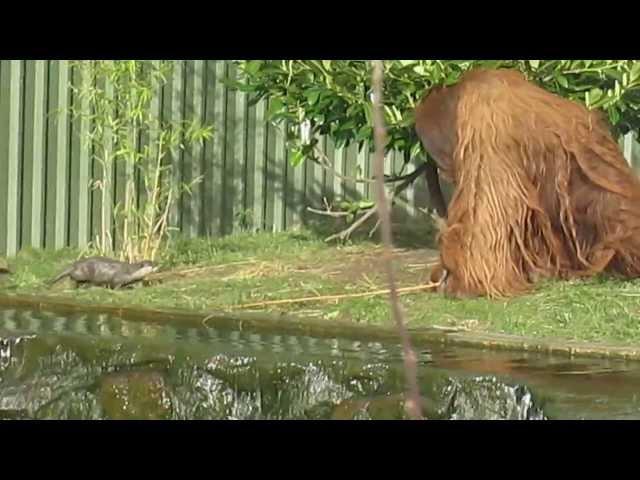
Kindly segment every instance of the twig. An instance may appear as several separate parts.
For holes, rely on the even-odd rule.
[[[377,206],[374,206],[366,211],[366,213],[347,228],[337,233],[326,238],[324,242],[329,242],[336,239],[343,241],[349,238],[352,233],[377,212]],[[423,163],[412,172],[409,174],[402,177],[404,179],[402,183],[396,186],[391,194],[391,201],[394,202],[400,193],[401,193],[419,177],[428,168],[428,164]],[[338,217],[349,215],[349,212],[333,212],[329,213],[325,211],[320,211],[308,207],[309,210],[313,212]],[[379,226],[379,220],[369,233],[369,237],[371,238]],[[336,213],[334,215],[330,213]]]
[[[452,332],[469,331],[470,329],[466,327],[451,327],[447,326],[431,325],[429,328],[446,332]]]
[[[384,69],[382,60],[372,61],[373,118],[375,151],[374,169],[376,180],[376,195],[382,238],[384,246],[382,260],[387,272],[392,313],[402,341],[404,361],[408,392],[405,407],[408,414],[415,419],[423,419],[421,401],[417,379],[417,360],[415,352],[412,348],[409,336],[404,324],[403,313],[398,299],[398,295],[393,268],[393,252],[390,210],[387,200],[383,181],[384,169],[384,155],[387,139],[383,110],[383,75]]]
[[[342,294],[319,296],[277,300],[266,301],[240,305],[231,307],[237,309],[243,309],[268,306],[301,303],[311,302],[332,301],[345,299],[358,298],[388,294],[391,292],[388,288],[383,290],[379,290],[349,294]],[[423,285],[399,288],[395,293],[403,295],[420,291],[431,290],[436,288],[440,285],[437,283],[429,283]]]
[[[376,222],[376,223],[369,233],[369,238],[372,238],[375,232],[376,232],[380,225],[380,220],[379,218]]]
[[[347,238],[361,225],[377,212],[378,208],[375,206],[368,210],[356,221],[350,226],[346,229],[336,234],[330,236],[325,239],[325,242],[329,242],[337,238],[344,241]]]
[[[313,213],[332,217],[337,218],[339,218],[347,216],[351,214],[351,212],[343,211],[341,211],[319,210],[311,207],[307,207],[307,210]]]

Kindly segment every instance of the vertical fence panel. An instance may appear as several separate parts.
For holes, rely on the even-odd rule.
[[[206,166],[207,170],[205,180],[206,197],[205,202],[208,215],[206,220],[207,228],[207,234],[213,236],[219,236],[222,231],[224,164],[225,151],[224,147],[225,143],[226,89],[222,81],[226,74],[226,61],[207,61],[207,75],[208,87],[206,107],[206,119],[208,124],[214,124],[214,138],[205,146]]]
[[[338,147],[334,145],[333,158],[333,167],[336,173],[333,176],[333,181],[334,201],[341,201],[345,199],[345,184],[344,180],[346,153],[344,146]]]
[[[22,218],[22,246],[39,248],[43,246],[44,201],[45,185],[44,179],[45,169],[45,157],[46,133],[45,116],[47,102],[46,75],[46,61],[39,60],[35,61],[28,60],[25,66],[24,98],[23,173]]]
[[[246,163],[244,177],[245,199],[244,197],[246,215],[242,226],[243,229],[255,230],[255,216],[254,212],[255,194],[255,189],[256,153],[256,105],[248,106],[248,96],[247,99],[246,137]]]
[[[70,194],[69,245],[76,247],[83,247],[87,245],[90,231],[89,227],[90,215],[89,205],[90,159],[89,145],[87,139],[90,128],[89,121],[86,116],[89,110],[89,101],[85,98],[81,99],[71,91],[73,109],[79,112],[71,121],[71,171],[69,189]],[[86,85],[88,78],[81,79],[79,69],[72,69],[72,82],[80,87]]]
[[[184,153],[183,162],[183,175],[185,183],[191,184],[191,193],[186,192],[183,198],[182,206],[183,224],[183,235],[190,237],[196,237],[201,233],[203,184],[199,179],[202,173],[203,149],[201,145],[196,143],[187,147]],[[186,62],[185,120],[189,121],[196,120],[200,123],[204,123],[204,103],[205,75],[204,61]]]
[[[637,172],[640,167],[640,144],[636,135],[634,133],[633,137],[631,153],[631,160],[633,168]]]
[[[267,138],[266,109],[267,105],[265,101],[260,101],[255,107],[255,129],[252,136],[254,140],[254,160],[253,171],[249,173],[253,176],[253,202],[252,207],[253,229],[265,229],[265,184],[267,152]]]
[[[294,225],[294,218],[296,206],[296,197],[295,178],[297,171],[299,172],[302,168],[292,166],[290,160],[290,151],[288,148],[285,153],[284,164],[284,193],[281,200],[284,204],[284,212],[285,216],[284,223],[284,229],[291,229]]]
[[[318,201],[317,180],[315,174],[315,167],[316,163],[310,160],[305,159],[303,165],[299,168],[304,168],[305,172],[304,199],[305,203],[303,212],[302,213],[303,220],[307,218],[309,214],[306,210],[307,205],[313,208],[318,208]]]
[[[393,176],[400,174],[401,170],[401,166],[398,164],[396,152],[388,152],[387,161],[389,165],[388,175]],[[396,197],[394,202],[393,209],[394,213],[402,212],[403,208],[402,196],[404,192],[403,192],[398,196]]]
[[[122,213],[125,208],[125,192],[129,169],[129,160],[119,155],[114,161],[112,166],[113,170],[113,198],[115,207],[114,210],[115,215],[113,220],[114,222],[114,245],[116,250],[121,249],[124,239],[123,235],[124,219]],[[118,137],[114,137],[116,152],[117,148]],[[123,131],[121,130],[115,134],[121,137]],[[118,95],[117,89],[113,94]],[[117,112],[115,117],[119,116],[119,112]],[[116,106],[121,102],[117,101]]]
[[[69,116],[68,111],[69,89],[69,66],[67,61],[50,61],[49,68],[49,96],[47,121],[48,125],[48,138],[46,155],[47,169],[47,178],[45,244],[45,248],[58,249],[67,245],[68,213],[68,188],[69,184],[68,171],[68,146]]]
[[[234,181],[235,159],[234,143],[235,127],[236,122],[235,115],[236,108],[235,101],[235,92],[231,89],[225,88],[225,102],[226,106],[225,110],[224,127],[225,132],[224,141],[224,157],[222,177],[223,183],[223,188],[221,220],[221,235],[227,235],[231,233],[233,229],[233,217],[238,208],[236,202],[237,195],[236,188],[236,182]],[[233,74],[234,70],[232,65],[228,65],[225,74],[224,78],[228,78]]]
[[[176,123],[182,122],[184,113],[184,61],[174,61],[171,73],[167,83],[164,88],[163,120],[167,122]],[[173,196],[176,200],[173,203],[169,211],[169,226],[172,228],[180,228],[181,224],[181,219],[180,210],[182,195],[180,195],[179,189],[182,182],[182,165],[183,153],[181,149],[177,148],[173,152],[169,152],[167,160],[173,167],[173,172],[172,185],[174,188]]]
[[[325,185],[326,169],[322,166],[326,159],[323,157],[327,156],[327,141],[326,137],[321,137],[318,142],[318,147],[321,153],[319,160],[323,164],[312,162],[312,181],[307,183],[310,184],[309,202],[313,208],[322,209],[324,206],[323,198],[325,194]]]
[[[0,251],[10,255],[14,254],[18,251],[19,231],[19,205],[18,186],[20,182],[20,169],[19,146],[22,130],[20,126],[21,74],[21,61],[11,60],[2,60],[0,64],[0,199]]]
[[[632,132],[630,132],[625,135],[621,137],[619,141],[619,145],[622,150],[624,156],[628,163],[637,171],[640,166],[640,144],[638,143],[636,135]]]
[[[229,180],[233,182],[231,199],[233,207],[228,208],[228,212],[231,222],[231,230],[227,231],[232,231],[239,225],[244,225],[247,212],[247,204],[246,183],[245,179],[247,175],[247,93],[237,91],[230,99],[233,103],[234,107],[233,120],[233,132],[231,146],[233,154],[229,156],[227,161],[231,160],[233,167],[232,169],[233,173]],[[238,71],[234,68],[229,70],[229,77],[235,79]]]
[[[404,163],[403,155],[399,152],[394,151],[389,154],[391,169],[391,175],[398,176],[408,172],[403,171]],[[407,212],[407,189],[406,189],[396,197],[394,210],[397,216],[396,219],[399,221],[403,221]]]
[[[358,146],[356,145],[355,147],[357,151],[356,155],[356,161],[355,176],[359,179],[368,178],[367,171],[367,165],[368,157],[367,153],[368,145],[364,144],[361,150],[358,151]],[[358,182],[355,187],[358,198],[367,198],[368,194],[366,182]]]
[[[345,150],[345,175],[347,179],[344,183],[345,192],[348,199],[353,200],[359,199],[357,187],[358,183],[354,180],[358,175],[358,159],[357,144],[352,143]]]
[[[119,157],[114,165],[115,171],[115,200],[120,213],[131,207],[135,208],[138,199],[133,195],[137,189],[138,184],[136,180],[138,176],[135,168],[136,158],[127,154],[126,157]],[[117,216],[119,236],[114,239],[118,247],[124,242],[124,238],[138,233],[130,230],[132,226],[131,222],[125,223],[125,215]],[[126,129],[127,140],[130,144],[131,151],[132,155],[139,152],[140,144],[140,131],[138,126],[130,130]],[[121,135],[125,132],[121,130]]]
[[[287,164],[291,171],[290,175],[291,179],[290,183],[291,187],[291,194],[288,198],[290,203],[288,210],[289,213],[287,223],[287,228],[298,228],[302,222],[303,210],[305,207],[305,165],[292,166],[287,158]]]
[[[416,188],[420,185],[419,180],[412,182],[406,190],[406,195],[408,202],[407,213],[409,217],[413,217],[419,213],[416,208]],[[410,162],[407,169],[407,173],[408,173],[417,167],[414,162]]]
[[[26,60],[19,61],[19,74],[16,83],[19,90],[18,107],[18,136],[17,140],[18,146],[18,156],[19,180],[17,186],[17,195],[18,201],[16,206],[17,226],[16,232],[17,238],[16,254],[22,247],[22,242],[23,220],[22,216],[23,212],[22,207],[24,191],[24,118],[25,112],[24,103],[25,97],[26,65]]]
[[[275,207],[275,201],[276,196],[274,192],[277,175],[276,166],[276,128],[271,124],[267,122],[266,127],[267,136],[266,134],[267,143],[266,148],[265,177],[264,197],[265,195],[265,230],[269,231],[273,231]]]
[[[141,135],[139,146],[140,151],[148,155],[149,164],[155,166],[148,172],[150,173],[154,170],[158,160],[158,142],[160,141],[158,128],[162,119],[162,92],[156,91],[150,101],[149,112],[151,120],[150,129],[144,131]],[[139,179],[138,198],[138,207],[145,204],[148,194],[147,189],[153,188],[152,179],[153,178],[149,177],[149,185],[146,185],[144,179]],[[160,69],[161,65],[161,61],[151,61],[147,68],[152,69]]]
[[[286,227],[285,197],[286,193],[286,170],[287,154],[285,142],[285,137],[286,125],[282,124],[275,128],[273,139],[275,146],[275,151],[274,160],[272,164],[273,170],[272,184],[273,204],[273,216],[272,231],[277,232],[283,231]]]
[[[333,140],[329,137],[325,137],[324,153],[326,157],[327,165],[332,168],[326,169],[323,180],[323,188],[324,196],[329,204],[332,205],[336,202],[339,194],[334,187],[336,183],[336,176],[334,172],[338,170],[335,160],[335,146]]]
[[[364,155],[365,168],[364,169],[365,178],[372,179],[374,170],[372,163],[374,161],[374,157],[370,150],[370,144],[367,142],[363,148],[363,152],[367,152]],[[365,185],[365,194],[366,198],[371,199],[375,197],[374,186],[373,182],[367,182]]]
[[[220,133],[217,129],[214,116],[215,110],[215,101],[216,61],[206,60],[204,66],[205,87],[204,94],[204,120],[207,125],[213,126],[213,139],[205,143],[203,147],[203,178],[202,182],[203,188],[203,235],[212,235],[215,199],[214,192],[214,148],[216,139]]]
[[[317,193],[315,189],[315,174],[314,169],[315,163],[310,160],[305,159],[303,163],[299,168],[303,168],[305,178],[303,196],[304,194],[304,204],[301,209],[301,220],[304,226],[306,225],[310,212],[306,211],[308,206],[317,208]]]
[[[92,240],[101,242],[104,234],[107,240],[111,239],[111,245],[113,245],[113,209],[115,204],[113,178],[113,170],[111,161],[111,157],[113,152],[113,133],[109,127],[106,127],[103,138],[103,143],[99,145],[95,144],[92,146],[93,154],[99,158],[93,158],[92,167],[92,180],[98,182],[98,187],[93,189],[92,198]],[[104,90],[106,98],[114,98],[113,85],[109,81],[105,81],[96,86]]]

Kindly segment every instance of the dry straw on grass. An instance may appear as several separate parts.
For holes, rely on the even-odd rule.
[[[342,294],[318,296],[288,299],[272,300],[240,305],[231,307],[237,309],[259,308],[277,305],[284,305],[311,302],[329,302],[341,300],[374,296],[387,295],[390,293],[390,289],[382,289],[373,291],[348,294]],[[397,295],[405,295],[422,291],[435,290],[439,285],[439,283],[429,283],[427,284],[396,289]]]

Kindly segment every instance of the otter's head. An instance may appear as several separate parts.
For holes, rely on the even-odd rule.
[[[158,268],[153,262],[148,260],[144,260],[135,264],[136,270],[134,274],[136,278],[143,278],[148,275],[158,270]]]

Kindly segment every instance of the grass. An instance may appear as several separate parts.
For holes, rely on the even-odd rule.
[[[386,288],[385,278],[377,262],[380,246],[374,242],[360,239],[346,246],[327,244],[317,235],[304,231],[274,234],[240,234],[218,239],[176,240],[160,259],[162,269],[168,272],[193,267],[209,267],[190,275],[169,277],[159,284],[119,291],[96,288],[74,289],[70,282],[61,282],[50,289],[43,283],[58,273],[81,254],[77,249],[50,251],[26,249],[8,261],[14,273],[3,281],[2,288],[13,294],[35,294],[75,300],[79,302],[191,309],[200,311],[226,309],[260,301],[360,292]],[[640,282],[596,278],[585,281],[551,282],[541,285],[533,294],[505,301],[493,301],[485,299],[451,300],[434,293],[416,293],[401,297],[410,327],[437,326],[458,327],[480,332],[515,334],[541,338],[629,344],[640,342]],[[309,317],[315,317],[374,325],[392,324],[386,296],[342,300],[338,302],[315,302],[271,307],[271,311],[286,311]],[[407,238],[400,237],[397,264],[399,286],[415,286],[427,281],[428,266],[436,254],[430,242],[430,232],[413,233]]]

